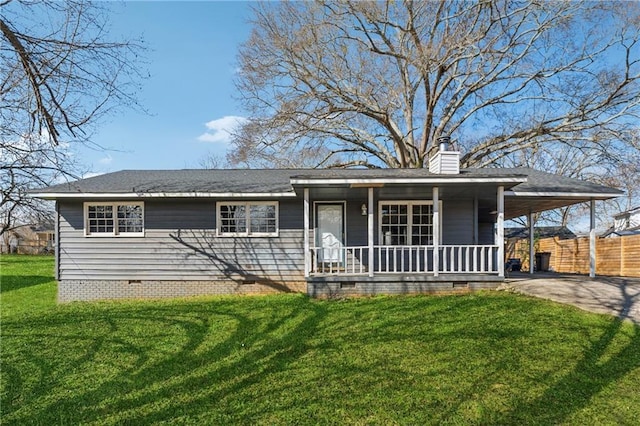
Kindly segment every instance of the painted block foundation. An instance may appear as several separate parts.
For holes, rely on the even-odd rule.
[[[155,299],[185,297],[205,295],[252,294],[265,294],[299,292],[303,294],[306,290],[306,282],[287,282],[283,283],[244,281],[159,281],[95,280],[63,280],[58,282],[58,302],[62,303],[76,301],[108,300],[121,299]]]
[[[472,280],[449,277],[437,279],[417,276],[395,276],[370,278],[356,277],[314,277],[306,281],[294,281],[284,282],[239,280],[235,281],[174,281],[116,280],[63,280],[58,283],[58,302],[130,299],[155,299],[185,297],[207,295],[249,295],[287,293],[305,293],[311,297],[325,298],[390,294],[408,294],[464,292],[485,289],[494,289],[502,283],[503,279],[494,276],[482,277],[474,276]]]

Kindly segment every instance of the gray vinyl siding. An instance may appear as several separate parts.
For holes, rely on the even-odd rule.
[[[442,211],[441,215],[442,225],[442,244],[473,244],[473,199],[463,199],[461,200],[446,200],[442,201]],[[347,241],[347,246],[365,246],[368,244],[367,237],[368,226],[367,221],[367,216],[361,216],[361,205],[368,202],[364,199],[360,200],[349,200],[346,207]],[[379,241],[378,237],[379,225],[376,217],[376,222],[374,228],[374,244],[378,245]],[[380,200],[376,198],[375,201],[376,215],[378,211],[378,203]]]
[[[442,244],[449,245],[456,245],[473,244],[473,200],[447,200],[443,201],[442,210]]]
[[[303,279],[303,233],[302,202],[298,200],[280,200],[279,205],[279,237],[216,237],[216,205],[214,200],[160,201],[160,200],[145,201],[144,207],[145,223],[145,237],[85,237],[83,225],[83,202],[60,202],[60,280],[233,280],[286,281]]]
[[[59,280],[139,280],[184,281],[209,280],[303,281],[304,254],[303,247],[303,208],[301,199],[279,200],[279,237],[217,237],[216,232],[216,200],[149,200],[144,203],[145,237],[84,237],[83,203],[75,201],[59,201]],[[442,206],[443,244],[471,244],[473,239],[473,200],[444,200]],[[351,199],[346,202],[346,233],[348,246],[367,246],[367,216],[362,216],[360,207],[367,199]],[[374,241],[378,245],[378,225],[376,217]],[[481,226],[481,242],[486,230]],[[379,198],[375,198],[376,216]]]
[[[348,200],[346,205],[347,245],[350,246],[368,246],[368,216],[363,216],[361,212],[361,205],[368,202],[364,199],[360,200]]]
[[[479,244],[483,244],[488,245],[495,244],[495,227],[494,223],[481,222],[479,225]]]

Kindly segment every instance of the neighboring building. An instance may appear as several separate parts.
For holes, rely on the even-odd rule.
[[[17,231],[12,229],[3,233],[2,237],[0,239],[0,253],[17,253],[18,246],[20,238],[20,233]]]
[[[560,239],[572,239],[577,237],[567,226],[542,226],[534,228],[534,238],[545,238],[556,237]],[[505,228],[505,239],[510,240],[529,239],[529,229],[526,227],[511,227],[509,228]]]
[[[0,239],[0,253],[34,254],[53,253],[55,242],[55,234],[53,226],[41,225],[36,226],[30,225],[22,225],[5,232]]]
[[[614,216],[614,226],[601,235],[603,237],[617,237],[629,235],[635,235],[640,234],[640,206],[618,214]]]
[[[59,301],[117,298],[149,298],[223,293],[302,292],[315,296],[443,291],[497,287],[504,279],[504,220],[523,215],[595,199],[609,199],[622,193],[615,189],[525,168],[459,169],[458,152],[439,151],[432,160],[430,169],[387,169],[367,170],[345,169],[121,171],[38,190],[33,196],[56,200],[57,224],[56,278],[59,282]]]

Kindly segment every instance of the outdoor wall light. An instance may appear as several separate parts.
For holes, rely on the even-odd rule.
[[[367,205],[364,202],[361,206],[361,212],[362,216],[366,216],[368,213]]]

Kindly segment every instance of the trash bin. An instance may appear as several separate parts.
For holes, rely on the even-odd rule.
[[[520,258],[509,258],[506,263],[506,267],[507,271],[521,271],[522,264]]]
[[[535,254],[535,262],[536,270],[539,271],[548,271],[549,269],[550,259],[551,253],[549,252],[541,252]]]

